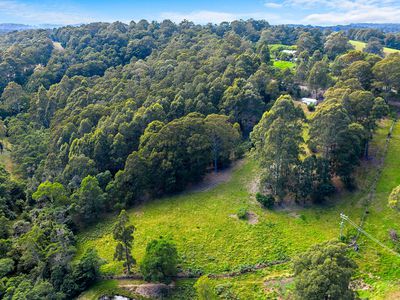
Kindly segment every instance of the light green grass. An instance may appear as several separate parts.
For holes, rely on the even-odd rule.
[[[388,152],[381,177],[377,185],[376,195],[370,207],[365,226],[365,230],[384,243],[390,248],[395,249],[396,245],[389,237],[389,230],[394,229],[400,234],[400,213],[389,208],[387,199],[392,189],[396,186],[400,184],[400,161],[399,157],[400,149],[400,123],[397,123],[394,129]],[[377,287],[376,292],[371,292],[371,298],[390,299],[390,295],[385,295],[385,290],[390,294],[391,290],[399,292],[391,299],[398,299],[400,295],[400,290],[398,284],[400,277],[400,257],[394,255],[366,238],[361,237],[360,242],[363,250],[358,262],[362,267],[366,274],[372,274],[378,278],[366,278],[367,281],[376,282]],[[379,282],[379,278],[384,278],[388,282]]]
[[[288,61],[278,60],[280,61],[274,61],[273,63],[274,67],[276,67],[283,70],[284,69],[294,69],[295,67],[295,63]]]
[[[16,174],[15,170],[15,166],[12,160],[11,156],[12,146],[10,142],[6,139],[3,139],[2,142],[4,146],[3,153],[0,154],[0,164],[4,167],[6,171],[10,173],[12,179],[17,179],[19,178],[18,174]]]
[[[366,44],[367,43],[359,41],[351,40],[350,39],[350,43],[355,47],[355,50],[361,51],[365,48]],[[400,50],[384,47],[383,50],[385,55],[388,55],[392,53],[396,53],[400,52]]]
[[[186,269],[200,270],[205,273],[216,273],[239,269],[244,266],[266,261],[292,257],[317,243],[339,237],[339,213],[343,212],[358,223],[363,210],[362,203],[375,172],[375,162],[365,163],[356,172],[360,189],[353,193],[342,192],[334,199],[322,206],[315,206],[308,208],[277,209],[272,211],[262,210],[255,201],[250,188],[259,173],[258,165],[249,157],[243,165],[233,172],[231,180],[209,191],[188,193],[156,200],[130,210],[131,223],[137,227],[133,256],[141,263],[146,245],[149,241],[160,236],[170,237],[174,240],[181,256],[181,268]],[[366,229],[390,245],[387,230],[392,227],[399,230],[399,214],[389,210],[386,205],[386,198],[392,187],[400,183],[398,152],[400,154],[400,124],[397,124],[382,177],[378,184],[378,194],[366,224]],[[395,289],[395,280],[400,277],[398,260],[362,237],[360,243],[360,253],[353,255],[360,266],[358,274],[376,288],[371,292],[364,292],[365,296],[382,297]],[[106,273],[119,274],[123,272],[122,264],[112,260],[115,244],[111,236],[112,226],[116,216],[109,216],[93,227],[80,234],[78,238],[78,258],[87,248],[96,248],[106,263],[101,270]],[[290,274],[292,268],[288,264],[275,268],[273,273],[269,269],[230,280],[217,280],[217,284],[228,284],[235,293],[245,298],[260,299],[264,297],[263,282],[270,277]],[[383,147],[390,122],[386,121],[379,126],[371,146],[371,154],[379,155]],[[258,215],[259,220],[258,224],[252,225],[234,217],[239,208],[245,206]]]

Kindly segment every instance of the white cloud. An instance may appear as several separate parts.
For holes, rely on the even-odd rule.
[[[324,0],[285,0],[285,6],[289,6],[322,11],[310,14],[304,17],[301,21],[302,23],[320,25],[346,24],[353,23],[371,22],[376,23],[390,23],[388,22],[398,23],[400,14],[400,2],[397,0],[338,0],[334,1]]]
[[[271,2],[265,2],[264,5],[265,7],[274,9],[281,8],[283,5],[279,3]]]
[[[246,20],[250,18],[260,20],[258,19],[263,19],[273,24],[293,23],[293,20],[286,18],[281,14],[277,14],[261,12],[254,12],[239,14],[231,13],[227,12],[207,11],[194,11],[186,13],[178,12],[164,12],[160,14],[160,20],[167,19],[178,23],[185,19],[199,24],[214,23],[220,23],[226,21],[230,22],[232,21],[241,19]]]
[[[237,15],[230,13],[224,12],[208,11],[205,10],[201,11],[195,11],[187,13],[175,12],[165,12],[161,13],[161,19],[169,19],[175,22],[180,22],[185,19],[192,21],[196,23],[218,23],[226,21],[232,21],[238,19]]]
[[[67,7],[63,6],[58,3],[52,7],[48,6],[36,6],[29,4],[22,3],[14,0],[0,0],[0,17],[1,15],[18,18],[18,22],[31,23],[43,23],[66,24],[74,24],[94,21],[94,19],[86,15],[81,13],[78,9],[71,7]]]

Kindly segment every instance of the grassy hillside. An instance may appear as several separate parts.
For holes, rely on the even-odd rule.
[[[366,44],[367,43],[359,41],[351,40],[350,43],[354,46],[356,50],[362,51],[365,48]],[[388,54],[400,52],[400,50],[384,47],[384,51],[385,55],[389,55]]]
[[[129,211],[132,223],[137,227],[133,254],[140,264],[147,242],[160,236],[169,236],[175,241],[182,258],[182,268],[218,273],[238,269],[244,266],[293,256],[316,243],[337,238],[339,234],[339,213],[343,212],[358,223],[363,211],[363,200],[376,171],[377,159],[363,164],[358,171],[359,190],[353,194],[341,192],[337,197],[325,205],[306,208],[297,207],[267,211],[259,207],[254,198],[258,169],[254,161],[249,158],[235,169],[230,180],[208,191],[187,193],[150,202]],[[386,203],[387,195],[394,186],[400,183],[400,175],[398,171],[400,163],[396,157],[400,150],[400,123],[395,128],[382,176],[378,183],[376,197],[366,221],[365,229],[393,248],[393,244],[389,241],[388,230],[393,227],[399,231],[398,214],[388,209]],[[400,260],[365,238],[360,237],[360,252],[352,254],[360,266],[358,275],[374,288],[363,292],[363,296],[382,297],[395,288],[396,278],[400,278]],[[290,263],[232,279],[216,280],[216,284],[228,285],[234,292],[243,297],[265,298],[265,291],[272,293],[280,292],[285,294],[285,287],[292,285],[273,279],[273,288],[266,288],[264,282],[276,277],[291,275]],[[101,271],[111,274],[121,274],[123,270],[121,263],[113,261],[113,252],[115,244],[111,236],[112,223],[116,220],[112,215],[80,235],[78,246],[80,256],[86,248],[95,247],[106,262]],[[390,123],[386,121],[380,125],[372,145],[372,155],[378,157],[382,152]],[[247,207],[254,215],[251,222],[238,220],[234,215],[241,207]],[[346,226],[345,232],[352,229]]]

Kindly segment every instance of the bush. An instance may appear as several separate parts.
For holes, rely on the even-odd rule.
[[[12,259],[8,258],[2,258],[4,259],[0,259],[0,277],[3,277],[10,273],[14,270],[14,262]]]
[[[256,195],[256,199],[263,207],[268,209],[272,209],[273,206],[275,202],[275,198],[270,194],[266,195],[260,194],[262,193],[257,193]]]
[[[311,103],[307,105],[308,111],[313,112],[315,111],[315,104]]]
[[[247,210],[248,209],[243,207],[238,210],[237,215],[239,219],[243,220],[247,219],[248,214]]]
[[[316,203],[322,203],[325,199],[326,197],[331,195],[334,194],[335,190],[335,186],[331,183],[321,183],[316,187],[312,196],[313,202]]]
[[[178,253],[175,245],[169,241],[162,238],[161,239],[152,241],[148,244],[146,248],[146,252],[143,260],[140,266],[140,270],[143,276],[146,281],[157,282],[164,282],[169,283],[172,278],[176,276],[177,272]]]
[[[388,200],[388,204],[390,208],[398,210],[400,210],[400,186],[398,186],[394,188],[389,196]]]

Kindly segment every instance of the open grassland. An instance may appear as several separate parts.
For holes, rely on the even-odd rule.
[[[294,65],[296,64],[290,61],[286,61],[280,60],[278,61],[274,61],[273,63],[274,67],[276,67],[280,69],[294,69],[296,65]]]
[[[400,125],[398,122],[392,134],[392,138],[382,173],[377,185],[376,194],[371,204],[364,228],[368,232],[389,247],[399,252],[400,248],[400,244],[392,241],[389,235],[389,230],[393,229],[400,233],[400,213],[388,207],[388,197],[392,189],[396,186],[400,184],[400,162],[399,158],[400,148]],[[380,247],[361,235],[360,243],[362,246],[362,250],[358,259],[359,264],[367,275],[365,281],[370,282],[379,281],[376,285],[376,290],[366,296],[379,299],[399,299],[400,295],[399,287],[400,279],[400,255],[396,256]],[[386,279],[382,283],[379,279]],[[386,290],[386,293],[379,293]]]
[[[258,263],[291,257],[317,243],[331,239],[336,239],[339,235],[339,215],[341,211],[358,223],[364,210],[363,201],[376,171],[378,157],[382,154],[390,122],[386,121],[380,124],[371,146],[371,155],[376,158],[364,163],[357,172],[359,190],[352,193],[342,192],[322,206],[280,208],[270,211],[262,209],[253,199],[259,170],[255,162],[250,158],[234,170],[231,180],[208,191],[188,193],[169,197],[150,202],[129,210],[131,221],[137,228],[133,253],[138,262],[142,260],[146,244],[151,240],[160,236],[171,237],[175,242],[182,258],[181,267],[185,270],[197,270],[207,273],[219,273],[243,268]],[[395,247],[389,239],[388,231],[391,227],[400,231],[399,214],[387,208],[387,196],[393,187],[400,184],[400,179],[398,153],[400,153],[400,122],[395,129],[382,175],[377,187],[377,193],[366,221],[365,229],[391,247]],[[360,267],[357,275],[372,287],[367,291],[363,291],[361,295],[375,299],[389,297],[391,293],[396,291],[396,284],[400,274],[400,259],[387,252],[362,236],[359,241],[360,253],[352,253]],[[284,295],[293,284],[283,278],[290,276],[291,268],[290,263],[234,278],[213,280],[220,290],[231,290],[242,299],[264,299],[267,292],[271,296],[279,294]],[[96,248],[106,263],[102,268],[103,273],[114,274],[122,274],[123,264],[113,261],[114,242],[111,235],[112,227],[115,217],[110,215],[101,222],[82,233],[78,239],[78,257],[88,248]],[[256,215],[258,220],[255,224],[237,219],[235,214],[243,206]],[[193,293],[191,287],[195,280],[187,280],[178,294]],[[349,226],[345,226],[345,233],[352,230]],[[185,299],[176,294],[172,299]]]
[[[350,43],[354,46],[356,50],[361,51],[365,48],[366,44],[367,43],[359,41],[351,40]],[[400,51],[400,50],[384,47],[384,51],[385,55],[388,55],[392,53],[399,53]]]

